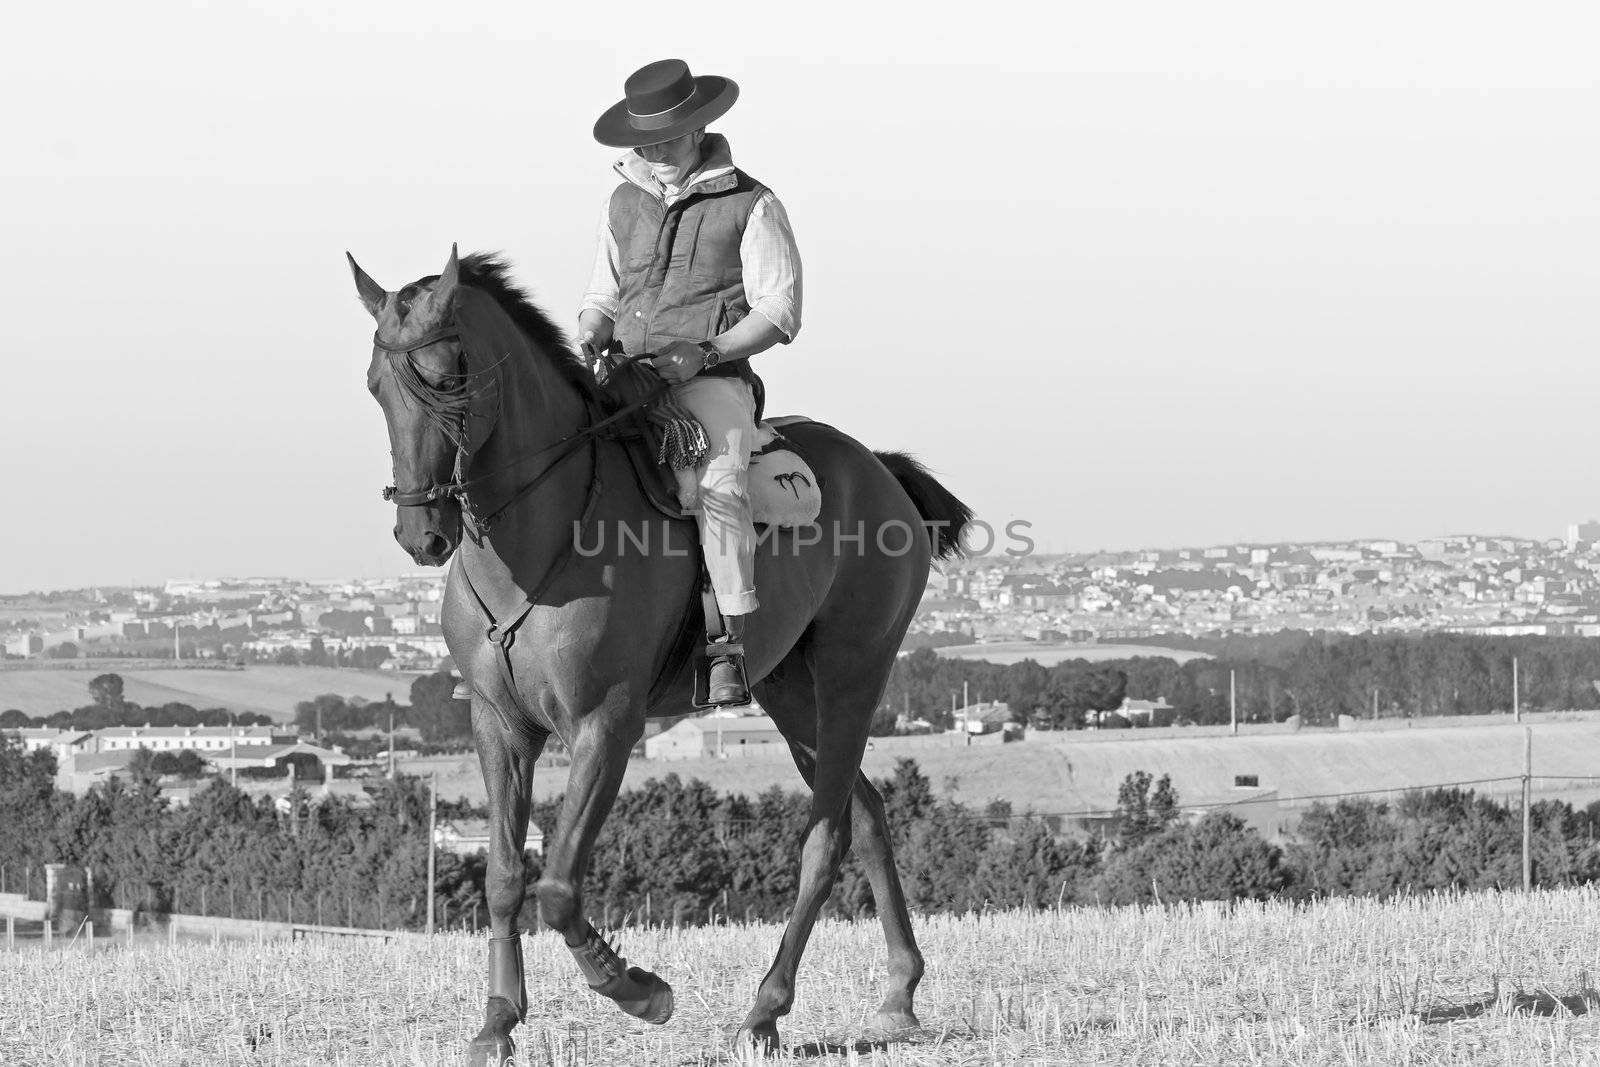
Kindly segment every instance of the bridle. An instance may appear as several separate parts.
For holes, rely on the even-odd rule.
[[[472,528],[467,533],[478,546],[508,509],[540,485],[585,444],[597,449],[597,441],[619,422],[663,396],[672,384],[664,379],[643,396],[602,418],[593,398],[586,394],[587,420],[584,426],[551,444],[519,458],[491,473],[470,478],[466,476],[474,452],[464,425],[455,436],[456,454],[452,480],[419,489],[403,490],[392,484],[382,490],[383,499],[402,507],[424,506],[446,499],[456,499]],[[479,512],[471,497],[471,491],[513,467],[550,455],[547,466],[486,515]],[[466,352],[458,326],[452,321],[411,342],[387,341],[375,332],[373,339],[374,346],[392,355],[406,355],[441,341],[456,340],[463,369],[466,365]],[[598,455],[594,456],[590,491],[591,503],[598,490]],[[623,358],[637,363],[650,359],[649,352]],[[499,415],[497,408],[484,441],[493,431]]]

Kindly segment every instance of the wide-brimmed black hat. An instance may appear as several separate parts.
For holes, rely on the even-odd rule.
[[[605,112],[594,126],[594,138],[604,145],[627,148],[643,147],[671,140],[704,126],[727,112],[738,98],[738,86],[731,80],[717,75],[694,77],[685,61],[667,58],[636,70],[625,82],[625,98]]]

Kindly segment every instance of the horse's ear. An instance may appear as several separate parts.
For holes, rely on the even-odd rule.
[[[387,292],[358,266],[352,255],[347,252],[347,258],[350,265],[361,302],[375,318],[387,298]]]
[[[433,289],[432,302],[435,307],[442,309],[449,308],[459,284],[460,268],[457,247],[453,242],[449,259]]]

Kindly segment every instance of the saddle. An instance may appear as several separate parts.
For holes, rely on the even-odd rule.
[[[813,421],[801,416],[760,419],[763,398],[757,378],[757,435],[749,469],[748,488],[753,524],[783,528],[809,524],[817,520],[821,506],[820,484],[812,468],[779,431],[781,427]],[[672,420],[645,408],[625,422],[617,434],[641,491],[655,510],[672,519],[693,520],[698,496],[698,479],[694,467],[672,468],[666,460],[676,450],[668,446],[682,439],[681,427],[669,425]],[[696,630],[691,621],[693,609],[687,607],[677,646],[657,683],[678,672],[670,667],[692,654],[695,665],[692,705],[702,709],[718,706],[710,700],[709,664],[713,658],[736,651],[741,675],[743,670],[742,646],[729,641],[702,558],[699,582],[704,645],[695,653]],[[609,354],[601,388],[622,408],[635,403],[659,386],[659,376],[642,360],[618,359]],[[748,678],[742,678],[744,691],[749,691]]]
[[[781,432],[782,428],[815,421],[803,416],[783,416],[758,420],[756,438],[749,469],[748,489],[754,525],[787,528],[813,523],[821,511],[820,485],[812,467]],[[641,490],[657,512],[674,519],[693,519],[698,482],[693,468],[673,469],[665,463],[665,433],[647,411],[640,411],[618,432]],[[620,407],[640,400],[656,386],[659,377],[639,361],[614,361],[603,388]]]

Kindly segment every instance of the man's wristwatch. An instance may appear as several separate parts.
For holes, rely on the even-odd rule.
[[[712,340],[704,340],[696,344],[703,354],[703,361],[702,370],[708,370],[714,368],[722,361],[723,355]]]

